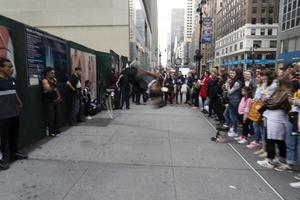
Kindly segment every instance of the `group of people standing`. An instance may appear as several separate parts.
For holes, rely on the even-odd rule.
[[[81,83],[81,76],[82,70],[80,67],[76,67],[69,79],[66,83],[71,99],[72,103],[71,110],[68,121],[69,125],[72,126],[76,125],[78,122],[82,122],[88,119],[92,119],[90,115],[91,97],[91,92],[90,87],[92,81],[86,80],[83,87]],[[44,71],[44,78],[42,81],[42,85],[44,96],[45,107],[47,116],[48,127],[48,131],[50,136],[55,136],[60,134],[61,113],[61,103],[63,100],[61,95],[59,91],[59,87],[57,81],[55,77],[55,68],[47,67]]]
[[[297,65],[279,69],[277,73],[270,70],[263,70],[257,67],[255,70],[244,70],[236,69],[228,70],[222,69],[218,72],[212,73],[208,71],[198,80],[194,84],[194,88],[197,83],[198,87],[199,97],[197,104],[200,109],[210,117],[214,117],[219,123],[218,130],[227,131],[227,137],[219,137],[215,140],[219,142],[224,142],[228,141],[228,137],[234,138],[239,144],[245,144],[247,148],[257,150],[253,153],[264,159],[256,161],[258,165],[278,171],[294,171],[297,163],[298,155],[298,137],[300,134],[300,121],[298,117],[300,110],[300,96],[299,79],[297,75],[298,66]],[[300,188],[300,182],[290,183],[292,187]],[[251,118],[254,112],[258,116],[262,116],[257,119]],[[296,180],[300,180],[300,176],[295,176]],[[238,127],[241,123],[241,128]],[[259,107],[255,106],[259,104]]]

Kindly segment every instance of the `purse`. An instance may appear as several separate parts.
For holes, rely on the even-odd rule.
[[[257,101],[252,102],[248,115],[248,119],[250,119],[252,121],[257,122],[261,122],[262,120],[262,113],[259,112],[260,109],[263,108],[264,104],[262,101],[257,100]]]

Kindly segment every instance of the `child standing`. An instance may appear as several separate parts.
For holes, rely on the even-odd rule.
[[[242,96],[243,96],[239,104],[238,111],[242,118],[242,122],[243,128],[242,134],[238,139],[237,137],[238,143],[243,144],[247,143],[248,135],[250,131],[250,121],[248,118],[248,114],[251,106],[252,98],[251,100],[252,92],[250,88],[251,87],[243,87],[242,90]]]

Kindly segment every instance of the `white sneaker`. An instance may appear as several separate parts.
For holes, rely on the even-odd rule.
[[[292,182],[294,183],[290,183],[289,185],[294,188],[300,188],[300,182]]]
[[[91,116],[87,116],[86,119],[91,120],[93,118]]]
[[[270,161],[268,160],[270,159],[265,159],[261,161],[257,161],[257,165],[258,164],[263,167],[271,169],[274,168],[274,164],[273,166]]]
[[[236,137],[239,135],[232,129],[233,130],[230,129],[228,133],[228,136],[231,137]]]
[[[223,128],[229,128],[229,126],[228,125],[224,123],[223,126]]]
[[[240,137],[235,137],[234,140],[239,141],[243,139],[242,136],[238,136]]]
[[[247,139],[244,138],[238,141],[239,144],[244,144],[248,142]]]

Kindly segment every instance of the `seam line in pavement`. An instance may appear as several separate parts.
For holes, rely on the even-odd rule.
[[[66,200],[65,199],[76,185],[83,176],[85,173],[86,175],[86,173],[90,167],[89,165],[85,170],[79,177],[71,187],[68,191],[63,197],[62,200]]]
[[[281,194],[264,178],[248,161],[244,158],[238,150],[229,143],[227,143],[235,152],[250,168],[259,178],[261,178],[264,183],[278,196],[281,200],[285,200]],[[217,131],[216,129],[208,119],[201,113],[200,113],[202,116],[212,128],[213,130]]]
[[[28,158],[28,160],[37,161],[45,161],[54,162],[77,163],[75,164],[80,163],[85,164],[83,163],[90,164],[101,164],[118,165],[131,166],[150,167],[154,167],[169,168],[173,167],[174,168],[180,168],[197,169],[201,169],[220,170],[225,170],[244,171],[250,171],[250,169],[244,168],[222,168],[215,167],[215,168],[207,166],[188,166],[172,165],[168,165],[152,164],[134,163],[129,163],[111,162],[107,162],[93,161],[89,161],[79,160],[81,161],[67,160],[50,159],[36,158]]]
[[[169,122],[168,118],[166,118],[168,131],[168,135],[169,143],[170,153],[171,167],[172,171],[173,185],[174,190],[175,200],[178,200],[177,191],[176,185],[175,172],[173,157],[173,151],[171,139],[170,133]]]

